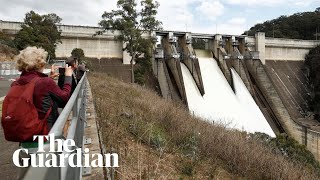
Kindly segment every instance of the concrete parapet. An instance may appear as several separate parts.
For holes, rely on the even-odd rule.
[[[263,65],[264,63],[265,65],[265,33],[263,32],[259,32],[255,34],[256,40],[256,51],[259,51],[259,55],[261,55],[259,57]]]
[[[230,39],[244,39],[244,42],[239,41],[239,50],[243,55],[243,49],[247,48],[251,51],[259,51],[260,59],[264,65],[266,60],[280,60],[303,61],[306,53],[311,49],[320,43],[320,41],[277,38],[273,38],[265,37],[264,32],[258,32],[255,37],[222,35],[191,33],[191,36],[209,39],[207,48],[213,51],[215,59],[218,59],[218,50],[221,44],[218,44],[225,40],[228,42],[224,44],[227,53],[229,53],[232,42]],[[118,31],[107,31],[102,35],[92,36],[98,31],[103,30],[99,27],[72,25],[58,25],[58,27],[62,32],[62,43],[57,45],[56,52],[56,57],[63,57],[70,56],[72,49],[77,48],[83,49],[86,56],[96,58],[124,58],[124,64],[128,63],[127,53],[122,51],[123,42],[118,42],[113,38],[121,33]],[[5,33],[12,35],[16,34],[21,28],[22,22],[0,21],[0,30]],[[178,35],[186,34],[186,32],[172,32]],[[148,38],[151,34],[145,33],[143,37]],[[162,34],[168,33],[168,31],[161,31]]]

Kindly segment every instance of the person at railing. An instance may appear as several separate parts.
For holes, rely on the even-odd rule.
[[[11,87],[17,86],[24,87],[30,87],[28,86],[23,86],[30,83],[34,83],[33,94],[33,103],[37,111],[39,120],[43,120],[45,125],[40,130],[43,136],[48,133],[59,116],[58,107],[64,107],[68,101],[71,93],[71,77],[73,72],[72,68],[67,65],[65,67],[64,80],[64,84],[62,89],[58,86],[52,78],[58,74],[52,72],[50,73],[51,77],[43,73],[46,63],[48,53],[44,50],[40,48],[34,47],[28,47],[21,51],[15,58],[17,65],[18,70],[22,72],[20,78],[19,78],[11,84]],[[29,154],[24,153],[26,152],[21,151],[19,155],[20,161],[24,158],[30,158],[30,153],[34,153],[32,149],[36,148],[38,146],[37,142],[31,142],[32,138],[22,142],[20,142],[20,147],[29,149]],[[20,168],[19,179],[23,178],[28,168]],[[38,132],[34,132],[34,135],[39,135]],[[21,136],[18,131],[16,136]],[[53,65],[51,71],[55,71]],[[12,126],[17,126],[16,124],[12,124]],[[20,111],[13,111],[18,113]],[[21,117],[21,114],[18,116]],[[11,116],[14,117],[15,115]]]
[[[72,81],[72,83],[70,96],[71,96],[76,87],[78,82],[76,72],[77,74],[78,63],[78,59],[75,57],[71,57],[67,59],[66,64],[71,67],[72,71],[72,77],[71,75]],[[65,76],[64,71],[65,71],[64,68],[60,68],[59,71],[58,86],[61,88],[63,88]]]
[[[42,120],[50,110],[47,120],[49,129],[52,127],[59,115],[58,111],[58,107],[64,107],[68,100],[70,96],[71,88],[71,81],[72,69],[66,64],[65,71],[65,77],[64,84],[62,89],[57,86],[53,79],[49,77],[45,74],[43,72],[45,66],[48,53],[44,50],[40,48],[34,47],[28,47],[21,51],[19,55],[17,55],[15,59],[16,59],[18,70],[22,72],[20,77],[17,81],[13,82],[11,86],[18,85],[22,85],[30,82],[34,77],[41,77],[36,83],[34,89],[33,102],[38,111],[39,117]],[[52,72],[49,74],[54,75]]]
[[[78,65],[76,72],[76,76],[77,82],[79,82],[86,71],[86,68],[84,64],[79,64],[81,65]]]

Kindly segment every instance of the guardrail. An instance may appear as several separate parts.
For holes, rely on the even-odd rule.
[[[86,73],[82,77],[77,86],[69,100],[51,129],[49,133],[50,134],[54,133],[55,139],[60,139],[64,140],[66,139],[70,139],[74,140],[76,146],[70,147],[73,149],[82,148],[81,155],[83,155],[84,135],[84,131],[86,120],[86,94],[87,90],[86,83],[87,82]],[[82,179],[82,167],[70,167],[70,166],[67,160],[65,160],[64,163],[66,167],[31,167],[30,166],[23,179],[26,180],[61,180],[78,179]],[[72,118],[66,135],[64,135],[64,128],[68,120],[72,114]],[[71,152],[56,152],[57,155],[62,154],[66,157]],[[45,144],[45,153],[48,153],[49,144]],[[74,159],[77,159],[78,155],[79,154],[75,154]]]
[[[16,69],[16,63],[14,62],[4,61],[6,62],[0,62],[0,80],[3,79],[7,80],[14,79],[20,76],[21,73]]]

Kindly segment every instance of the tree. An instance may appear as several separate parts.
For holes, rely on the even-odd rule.
[[[195,49],[205,49],[206,44],[206,40],[202,39],[198,39],[194,38],[192,40],[192,47]]]
[[[34,12],[35,11],[31,11],[27,13],[25,17],[24,22],[21,26],[22,29],[17,33],[14,42],[15,46],[20,50],[25,48],[28,46],[34,46],[41,47],[47,51],[51,59],[55,59],[55,49],[58,43],[61,43],[61,32],[58,28],[57,25],[61,22],[61,18],[55,14],[40,15]]]
[[[303,39],[308,40],[313,40],[318,38],[319,29],[320,25],[320,8],[318,8],[313,12],[308,12],[296,13],[290,16],[281,16],[275,19],[267,21],[263,23],[257,24],[249,29],[242,34],[247,34],[250,36],[254,36],[255,32],[265,32],[266,37],[285,38]]]
[[[4,33],[0,31],[0,44],[3,45],[7,46],[11,48],[16,49],[16,48],[11,37],[7,34]]]
[[[9,41],[10,39],[10,37],[6,34],[0,31],[0,43],[3,41]]]
[[[77,58],[80,64],[84,59],[85,57],[84,51],[80,48],[74,48],[71,53],[71,54],[73,57],[77,57]]]
[[[162,23],[155,18],[159,4],[157,1],[149,0],[142,0],[141,3],[142,8],[140,12],[137,9],[137,5],[134,0],[118,0],[117,5],[118,9],[110,12],[106,12],[102,15],[102,19],[99,23],[103,30],[96,33],[98,34],[102,34],[109,30],[113,31],[117,30],[121,31],[121,35],[115,37],[116,41],[117,40],[121,41],[126,44],[123,50],[128,52],[131,57],[130,63],[131,65],[131,82],[134,83],[134,73],[133,64],[137,58],[139,58],[142,54],[150,49],[152,45],[152,40],[143,38],[142,35],[145,33],[149,33],[152,31],[161,29],[161,25]]]

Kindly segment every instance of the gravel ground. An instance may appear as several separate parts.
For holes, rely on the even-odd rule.
[[[1,80],[0,81],[0,97],[2,97],[6,95],[9,89],[12,82],[13,81]]]

